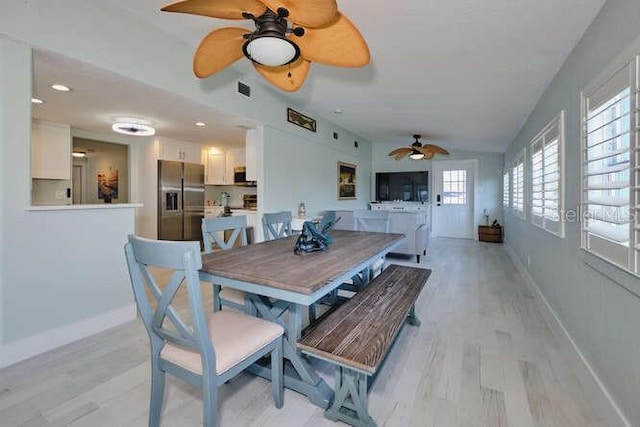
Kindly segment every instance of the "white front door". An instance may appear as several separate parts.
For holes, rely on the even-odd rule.
[[[475,179],[477,164],[477,160],[458,160],[454,161],[433,161],[433,192],[436,196],[432,199],[433,207],[433,236],[461,238],[466,238],[470,239],[474,237],[474,215]]]

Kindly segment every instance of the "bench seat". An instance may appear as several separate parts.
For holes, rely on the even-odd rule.
[[[334,401],[326,413],[327,417],[333,420],[339,419],[352,425],[371,426],[375,424],[368,414],[367,405],[367,377],[375,374],[379,368],[405,321],[419,326],[414,309],[415,303],[432,270],[395,265],[391,265],[350,299],[309,330],[298,343],[298,348],[304,353],[338,365],[336,380]]]

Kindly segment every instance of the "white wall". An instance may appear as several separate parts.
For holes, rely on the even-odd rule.
[[[123,261],[123,247],[127,234],[133,233],[134,209],[83,211],[71,210],[49,211],[29,211],[30,197],[31,48],[23,43],[3,38],[0,62],[3,66],[1,123],[12,123],[2,129],[1,183],[2,239],[1,301],[2,309],[2,346],[0,367],[82,336],[133,318],[132,294],[128,287],[128,276]],[[90,328],[78,327],[77,323],[89,319],[95,319]]]
[[[7,157],[7,152],[4,141],[8,141],[10,136],[8,127],[6,125],[8,117],[6,117],[9,105],[9,98],[2,96],[0,98],[0,197],[0,201],[5,200],[5,182],[7,182],[7,169],[5,165]],[[10,54],[6,52],[8,48],[6,40],[0,37],[0,94],[7,94],[7,84],[9,81],[7,74]],[[4,340],[4,261],[5,254],[4,245],[0,243],[0,349],[2,348]],[[5,218],[3,206],[0,203],[0,242],[5,242],[5,236],[4,229],[5,227]]]
[[[370,143],[359,142],[357,150],[353,145],[353,136],[346,132],[335,142],[327,137],[304,135],[306,131],[293,129],[289,132],[270,127],[265,127],[264,136],[264,176],[260,183],[264,199],[259,199],[262,212],[271,212],[283,210],[289,210],[296,216],[300,202],[305,202],[307,216],[320,215],[324,210],[365,209],[370,201],[371,153]],[[338,200],[337,189],[337,161],[356,164],[356,200]]]
[[[484,219],[482,215],[484,209],[489,210],[491,221],[496,218],[502,225],[503,221],[502,196],[502,176],[504,157],[503,153],[460,151],[452,150],[450,155],[439,155],[433,160],[455,160],[478,159],[478,205],[475,210],[477,214],[476,223],[483,224]],[[373,174],[371,190],[372,198],[375,198],[375,172],[421,171],[429,171],[429,197],[431,201],[433,195],[432,186],[433,180],[431,160],[414,161],[406,158],[397,162],[387,154],[402,145],[398,143],[382,143],[373,145]],[[409,139],[407,145],[411,143]]]
[[[522,220],[507,212],[505,230],[507,242],[541,291],[592,368],[632,426],[640,425],[640,406],[637,401],[640,394],[640,287],[640,279],[627,273],[585,252],[580,249],[580,222],[572,221],[566,222],[566,239],[559,238],[533,226],[529,220]],[[636,0],[608,0],[585,33],[541,98],[525,124],[507,150],[505,160],[510,162],[523,147],[527,147],[527,158],[530,158],[529,146],[531,139],[562,110],[566,110],[565,184],[567,209],[579,212],[581,169],[580,162],[581,144],[580,127],[581,91],[593,79],[630,43],[640,36],[640,2]],[[531,182],[530,171],[527,171],[527,183]]]
[[[82,285],[89,283],[104,291],[102,284],[109,279],[117,296],[129,279],[123,274],[124,262],[122,251],[127,232],[133,232],[129,223],[118,220],[120,232],[103,227],[110,221],[95,214],[80,218],[69,214],[52,215],[25,211],[30,199],[29,170],[30,77],[31,73],[29,45],[64,55],[149,84],[200,103],[224,109],[232,114],[248,117],[269,126],[262,143],[269,158],[264,160],[262,179],[272,182],[258,188],[259,199],[265,209],[274,210],[287,208],[295,212],[303,196],[310,214],[330,208],[347,208],[364,207],[369,200],[367,175],[370,175],[370,147],[367,141],[285,99],[277,90],[257,83],[262,79],[253,75],[242,78],[252,86],[252,97],[247,98],[237,93],[237,72],[230,69],[204,80],[194,79],[191,69],[193,48],[108,2],[30,0],[26,2],[5,2],[0,19],[0,33],[7,36],[2,58],[3,70],[12,75],[2,79],[2,103],[12,107],[2,110],[3,122],[12,124],[11,129],[3,128],[2,153],[3,175],[11,177],[11,185],[4,181],[2,197],[4,268],[2,274],[4,347],[35,337],[53,327],[63,328],[88,318],[89,311],[98,312],[126,303],[125,298],[104,296],[106,304],[96,307],[94,302],[74,299]],[[144,204],[135,217],[135,233],[149,237],[156,236],[157,144],[152,140],[137,139],[131,146],[130,200]],[[338,202],[335,194],[337,159],[361,165],[360,196],[356,201]],[[46,322],[47,311],[33,313],[26,304],[33,291],[52,284],[51,271],[61,273],[56,279],[57,297],[48,287],[42,294],[56,300],[55,325]],[[15,268],[9,271],[8,265],[20,265],[32,256],[27,250],[34,241],[46,248],[55,246],[59,254],[51,258],[51,264],[31,265],[30,279],[26,282]],[[316,162],[315,156],[332,143],[330,136],[334,130],[340,134],[340,143],[324,157],[313,174],[306,174],[300,158],[292,159],[287,152],[301,152],[312,155],[305,161]],[[318,120],[318,133],[312,133],[286,122],[286,109],[292,107]],[[94,234],[84,240],[60,239],[61,232],[34,225],[33,221],[47,223],[51,217],[51,226],[62,227],[71,235],[78,227],[86,233],[92,229]],[[93,261],[95,256],[103,257],[103,265],[110,266],[118,277],[104,274]],[[105,252],[92,246],[101,242],[100,233],[105,230],[113,233],[105,242]],[[363,155],[348,148],[356,139],[360,143]],[[296,191],[291,191],[287,176],[296,176]],[[76,136],[97,139],[86,133]],[[33,229],[45,233],[35,237]],[[274,156],[282,149],[284,158]],[[73,258],[82,255],[85,263]],[[69,265],[75,265],[71,271],[64,268]],[[13,241],[25,243],[15,247]],[[121,241],[116,249],[115,240]]]

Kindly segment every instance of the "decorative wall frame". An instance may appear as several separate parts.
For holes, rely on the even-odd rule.
[[[99,170],[97,173],[98,198],[103,199],[104,203],[111,203],[112,199],[118,199],[118,170],[111,167],[109,169],[103,170]]]
[[[287,108],[287,118],[288,122],[289,122],[313,132],[316,132],[316,120],[311,118],[296,111],[290,108]]]
[[[356,165],[339,161],[337,166],[338,200],[352,200],[357,198],[356,187],[357,187],[356,172]]]

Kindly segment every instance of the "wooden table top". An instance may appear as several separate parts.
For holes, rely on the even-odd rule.
[[[360,232],[341,230],[331,230],[330,234],[334,240],[328,250],[298,255],[294,255],[294,246],[298,236],[239,247],[224,251],[219,251],[202,255],[202,272],[218,276],[258,285],[309,295],[331,283],[350,269],[375,258],[377,254],[387,252],[405,236],[403,234]]]

